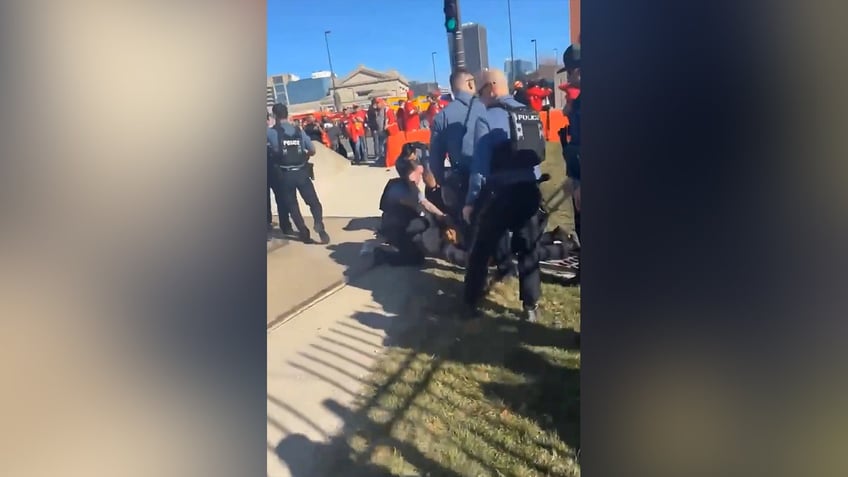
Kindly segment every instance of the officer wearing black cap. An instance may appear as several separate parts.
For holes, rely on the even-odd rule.
[[[582,94],[566,104],[564,110],[569,120],[569,126],[559,131],[566,167],[566,174],[569,180],[572,193],[572,200],[574,211],[575,230],[578,238],[581,237],[580,203],[581,191],[580,147],[581,141],[581,112]],[[567,72],[567,81],[571,86],[580,87],[581,71],[581,51],[580,44],[575,44],[568,47],[563,55],[563,67],[557,73]]]
[[[288,122],[288,110],[286,105],[278,103],[273,106],[272,111],[276,120],[275,126],[268,131],[268,142],[272,150],[271,155],[274,165],[280,169],[282,186],[287,207],[299,235],[305,243],[313,243],[297,202],[297,193],[300,192],[302,198],[310,208],[313,216],[315,230],[319,235],[322,244],[329,243],[330,238],[325,229],[323,221],[323,209],[312,181],[312,165],[308,162],[310,157],[315,154],[315,148],[310,139],[304,131]]]
[[[424,215],[426,211],[435,219],[441,221],[447,220],[445,213],[428,200],[420,189],[420,185],[423,179],[424,169],[416,154],[417,144],[405,144],[395,166],[399,177],[389,180],[383,191],[380,201],[380,208],[383,212],[380,229],[380,233],[388,243],[396,248],[396,253],[379,248],[374,251],[374,264],[384,263],[397,266],[422,264],[425,257],[425,248],[420,245],[421,235],[433,226]]]

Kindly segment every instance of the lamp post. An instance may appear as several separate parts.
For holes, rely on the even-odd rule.
[[[340,99],[336,89],[335,76],[331,56],[328,38],[331,32],[332,31],[328,30],[324,32],[326,49],[327,50],[328,60],[331,76],[331,82],[332,86],[333,98],[334,107],[336,112],[340,111]]]
[[[554,48],[555,56],[555,62],[556,66],[559,66],[559,52],[558,48]]]
[[[436,86],[437,89],[438,87],[438,82],[437,78],[436,69],[435,57],[437,53],[438,52],[432,51],[434,52],[431,52],[432,65],[433,69],[433,74],[434,82]]]
[[[513,41],[512,25],[511,12],[511,4],[510,0],[507,0],[508,14],[509,33],[510,45],[510,61],[511,65],[509,82],[511,86],[515,79],[515,63]]]
[[[534,48],[535,66],[535,70],[538,72],[539,65],[538,62],[537,39],[531,39],[532,44],[533,42]]]

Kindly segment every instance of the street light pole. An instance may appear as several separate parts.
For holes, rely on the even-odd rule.
[[[436,69],[435,57],[437,52],[433,51],[431,54],[432,63],[433,71],[434,82],[437,88],[439,87],[437,78]]]
[[[555,56],[555,62],[556,66],[559,66],[559,52],[558,48],[554,48]]]
[[[335,76],[331,56],[329,44],[328,37],[331,32],[330,30],[324,31],[326,49],[327,51],[329,65],[330,69],[333,98],[334,107],[336,112],[340,111],[340,99],[336,89]]]
[[[510,76],[509,81],[511,86],[515,79],[515,63],[513,41],[512,25],[511,12],[511,4],[510,0],[507,0],[508,14],[509,33],[510,45]]]
[[[535,68],[535,69],[538,73],[539,66],[538,61],[537,40],[536,39],[532,39],[531,41],[534,45]]]

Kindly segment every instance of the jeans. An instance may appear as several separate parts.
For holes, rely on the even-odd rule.
[[[387,137],[385,131],[381,131],[374,133],[375,154],[377,162],[385,160],[386,146]]]
[[[353,144],[354,162],[362,162],[366,160],[365,137],[358,137],[355,141],[352,141]]]

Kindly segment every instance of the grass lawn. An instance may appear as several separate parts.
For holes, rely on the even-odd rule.
[[[364,476],[390,475],[403,476],[575,476],[581,473],[575,456],[579,445],[579,385],[580,353],[575,344],[580,325],[580,288],[543,283],[542,322],[527,324],[518,319],[517,281],[512,280],[495,287],[482,308],[487,319],[477,333],[466,333],[455,318],[460,308],[463,284],[462,271],[445,266],[427,268],[409,306],[409,319],[416,323],[393,340],[394,344],[378,363],[347,427],[342,443],[344,456],[327,475]],[[542,190],[548,200],[563,183],[564,170],[559,144],[550,144],[545,169],[553,178]],[[570,201],[563,202],[562,209],[552,214],[551,227],[558,224],[570,228]]]

